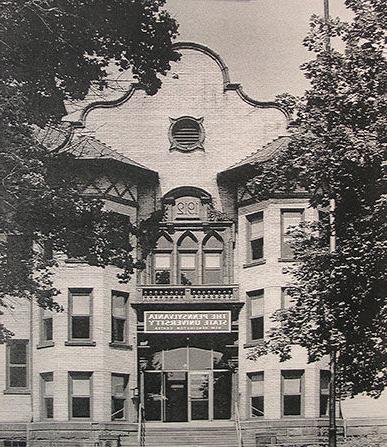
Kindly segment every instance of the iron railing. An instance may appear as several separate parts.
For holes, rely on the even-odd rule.
[[[137,439],[137,443],[138,447],[145,447],[145,438],[146,434],[145,425],[145,413],[143,405],[140,402],[139,406],[138,417],[138,426]]]
[[[238,403],[236,401],[235,406],[235,423],[237,439],[238,443],[238,447],[243,447],[243,439],[241,426],[240,421],[240,416]]]

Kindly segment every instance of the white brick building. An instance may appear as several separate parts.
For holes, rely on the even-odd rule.
[[[156,252],[147,259],[147,267],[127,284],[119,283],[116,268],[95,268],[74,260],[62,258],[54,282],[61,292],[57,300],[66,311],[52,314],[23,302],[3,317],[5,325],[16,333],[10,344],[0,346],[0,445],[9,446],[45,446],[137,446],[138,404],[144,407],[147,445],[199,445],[237,446],[234,421],[239,410],[245,446],[272,445],[311,445],[326,435],[327,363],[308,364],[305,353],[295,347],[292,359],[281,364],[275,356],[262,357],[259,361],[247,361],[247,350],[263,340],[272,312],[286,304],[286,288],[292,280],[283,271],[292,260],[285,233],[286,227],[302,219],[311,220],[317,217],[304,196],[276,197],[258,204],[244,187],[245,180],[252,176],[254,163],[265,161],[287,144],[287,114],[274,103],[262,103],[249,98],[238,84],[231,83],[227,68],[220,57],[204,46],[184,42],[175,46],[183,54],[165,79],[159,93],[150,97],[136,84],[119,100],[89,104],[72,124],[72,134],[62,149],[72,151],[79,159],[79,174],[85,183],[85,193],[105,198],[107,207],[138,222],[160,207],[166,209]],[[367,407],[368,421],[360,420],[366,400],[359,399],[346,408],[348,430],[384,431],[380,402]]]

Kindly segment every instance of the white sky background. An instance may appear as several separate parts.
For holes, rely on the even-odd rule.
[[[231,82],[239,82],[249,96],[259,100],[271,100],[279,93],[288,92],[294,94],[301,94],[307,88],[308,84],[299,68],[300,64],[313,58],[313,54],[308,52],[302,45],[302,41],[308,31],[308,25],[311,14],[323,14],[323,0],[167,0],[165,7],[180,25],[180,41],[192,41],[206,45],[218,53],[224,60],[230,71]],[[330,12],[333,17],[338,16],[347,21],[350,17],[343,0],[330,0]]]

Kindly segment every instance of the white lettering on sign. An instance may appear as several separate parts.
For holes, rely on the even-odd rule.
[[[165,332],[186,333],[190,333],[194,332],[201,333],[208,333],[231,332],[231,311],[180,311],[176,312],[160,311],[144,311],[144,332],[151,333]]]
[[[184,197],[176,200],[175,208],[175,212],[176,218],[199,218],[200,210],[200,204],[199,199],[192,197]]]

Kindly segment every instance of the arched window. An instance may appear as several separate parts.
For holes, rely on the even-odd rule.
[[[170,284],[172,281],[171,275],[172,271],[172,261],[173,243],[167,234],[162,234],[158,240],[154,253],[153,260],[154,284]]]
[[[186,233],[181,238],[178,243],[178,282],[183,285],[190,285],[198,283],[197,258],[198,246],[198,242],[192,233]]]
[[[220,236],[216,234],[213,234],[203,241],[203,284],[220,284],[224,282],[223,277],[223,263],[224,265],[223,256],[223,241]]]

